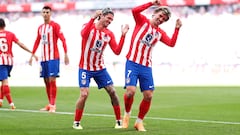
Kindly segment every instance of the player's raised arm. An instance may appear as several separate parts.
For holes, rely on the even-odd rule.
[[[121,53],[125,40],[125,36],[129,29],[129,25],[127,24],[123,25],[122,24],[121,29],[122,35],[121,35],[119,43],[117,44],[115,40],[115,37],[112,33],[112,37],[113,37],[110,42],[111,43],[109,43],[111,48],[116,55],[119,55]]]

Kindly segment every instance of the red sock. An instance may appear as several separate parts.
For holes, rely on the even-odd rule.
[[[114,105],[116,106],[113,106],[114,111],[116,120],[121,120],[121,110],[119,105]]]
[[[0,99],[3,99],[3,86],[1,86],[0,93]]]
[[[49,82],[46,82],[46,91],[49,103],[50,103],[50,86]]]
[[[13,103],[12,102],[11,94],[10,93],[10,89],[8,85],[4,85],[3,84],[2,89],[3,93],[2,91],[3,96],[5,96],[9,104]]]
[[[84,111],[80,109],[76,109],[75,112],[75,121],[80,121],[82,117],[83,112]]]
[[[56,101],[56,96],[57,92],[56,81],[51,81],[50,84],[50,103],[51,105],[55,105]]]
[[[142,101],[139,107],[139,111],[138,118],[139,118],[143,120],[145,116],[149,110],[150,107],[151,101],[142,100]]]
[[[125,110],[128,114],[131,110],[131,109],[133,102],[134,98],[132,96],[131,98],[127,97],[126,93],[125,92],[124,97]]]

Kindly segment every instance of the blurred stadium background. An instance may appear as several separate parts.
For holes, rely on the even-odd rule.
[[[212,85],[225,86],[239,85],[240,75],[240,40],[239,36],[240,28],[240,0],[162,0],[163,4],[170,6],[173,13],[172,18],[165,24],[161,26],[170,36],[173,32],[176,18],[182,18],[183,26],[181,29],[176,47],[170,48],[159,42],[153,52],[153,72],[156,86],[163,86],[196,85],[200,86],[205,85],[210,86]],[[132,31],[134,27],[134,21],[131,12],[131,8],[135,6],[146,2],[148,0],[0,0],[0,17],[5,18],[7,25],[6,29],[14,32],[19,39],[31,49],[32,49],[36,35],[38,26],[43,23],[40,11],[44,5],[50,5],[54,10],[52,19],[60,23],[68,44],[68,52],[70,59],[70,65],[66,66],[61,64],[60,77],[57,82],[59,86],[78,86],[78,69],[80,42],[80,32],[82,24],[87,22],[92,13],[97,9],[101,9],[105,7],[112,7],[115,11],[115,18],[109,28],[113,30],[118,41],[121,33],[120,29],[122,24],[130,24],[130,29],[123,50],[120,56],[115,56],[108,47],[105,53],[105,61],[108,69],[114,81],[116,86],[124,86],[124,74],[125,56],[127,52]],[[29,66],[27,62],[31,56],[18,47],[14,47],[13,50],[15,54],[15,64],[9,81],[11,86],[44,86],[43,82],[39,75],[39,63],[35,62],[33,66]],[[151,10],[146,10],[145,14],[151,16]],[[61,43],[60,45],[59,50],[62,51]],[[37,53],[39,57],[40,50]],[[93,81],[92,86],[95,85]]]

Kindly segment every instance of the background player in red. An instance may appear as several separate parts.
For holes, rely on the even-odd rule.
[[[1,83],[0,94],[0,107],[2,107],[3,99],[5,96],[11,108],[12,109],[14,110],[16,108],[13,103],[8,82],[8,77],[10,77],[10,74],[13,67],[13,56],[12,47],[13,43],[15,43],[21,47],[21,48],[30,53],[33,53],[22,43],[21,43],[15,35],[15,34],[9,31],[5,30],[6,24],[3,18],[0,18],[0,79]],[[37,58],[34,54],[33,56],[37,61]]]
[[[64,56],[64,62],[66,65],[69,64],[69,59],[67,53],[67,47],[66,43],[65,38],[62,32],[59,24],[51,20],[51,7],[47,6],[42,7],[42,14],[44,21],[44,23],[38,27],[37,36],[33,48],[33,53],[34,55],[36,51],[39,45],[40,45],[41,49],[41,66],[40,77],[43,77],[46,88],[46,91],[48,98],[49,103],[45,108],[39,109],[43,111],[55,112],[56,108],[56,99],[57,93],[56,78],[59,77],[60,59],[58,46],[57,42],[59,38],[62,42],[63,47],[65,55]],[[29,63],[31,66],[32,62],[32,58],[31,56]]]
[[[178,35],[179,30],[182,25],[182,23],[178,18],[176,22],[175,30],[171,38],[167,36],[166,32],[165,32],[158,26],[161,24],[168,21],[171,15],[170,11],[168,7],[160,6],[160,0],[153,0],[153,1],[136,7],[132,9],[132,13],[136,24],[131,39],[130,49],[129,50],[126,57],[127,58],[125,72],[125,85],[126,91],[124,95],[124,99],[125,109],[123,120],[123,128],[127,128],[129,124],[129,120],[132,106],[136,89],[137,82],[139,79],[140,87],[141,91],[143,95],[143,98],[140,104],[139,109],[138,117],[135,123],[134,127],[139,131],[146,131],[143,125],[143,120],[145,116],[149,110],[152,99],[154,88],[154,84],[152,74],[152,59],[151,61],[152,55],[152,50],[155,44],[160,41],[169,46],[174,47],[176,43]],[[140,13],[154,5],[157,6],[152,15],[152,19],[146,19],[148,18]]]
[[[119,101],[117,94],[113,85],[113,81],[108,73],[104,64],[103,53],[108,44],[112,50],[116,55],[120,55],[124,42],[126,33],[128,32],[129,27],[128,25],[122,26],[121,31],[122,35],[118,44],[116,42],[115,37],[112,31],[107,28],[109,24],[113,21],[114,17],[113,11],[109,8],[104,8],[106,9],[96,11],[87,24],[84,25],[81,31],[82,42],[81,47],[79,69],[79,78],[80,96],[76,104],[75,117],[73,125],[73,129],[82,129],[80,123],[84,109],[85,103],[87,99],[89,94],[89,90],[90,80],[92,77],[96,82],[99,89],[104,88],[110,97],[112,105],[114,110],[116,121],[115,128],[122,128],[121,113]],[[99,20],[94,24],[95,19]]]

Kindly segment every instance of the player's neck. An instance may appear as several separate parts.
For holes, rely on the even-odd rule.
[[[44,24],[49,24],[51,21],[52,20],[44,20]]]
[[[0,31],[4,31],[4,28],[0,28]]]
[[[159,26],[157,25],[152,21],[154,20],[150,20],[150,23],[153,28],[157,28]]]
[[[101,24],[102,23],[97,22],[95,25],[95,26],[97,30],[102,30],[106,28]]]

